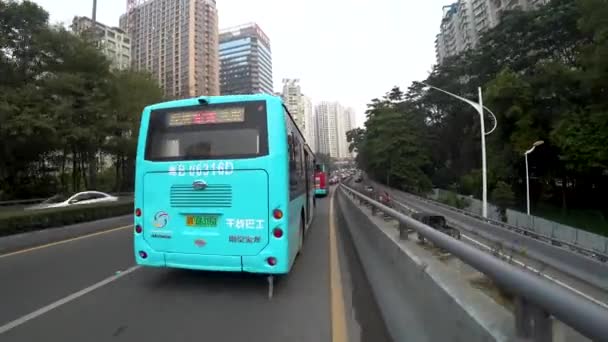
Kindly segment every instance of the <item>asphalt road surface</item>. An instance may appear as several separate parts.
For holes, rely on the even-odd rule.
[[[137,267],[134,262],[131,227],[109,226],[107,231],[61,243],[48,245],[0,256],[0,340],[4,342],[59,341],[260,341],[268,342],[323,341],[390,341],[386,329],[350,240],[344,237],[341,227],[331,228],[336,214],[330,215],[331,197],[317,200],[316,216],[306,239],[303,253],[297,261],[290,275],[277,282],[273,299],[269,301],[266,278],[245,274],[221,273]],[[330,268],[341,280],[339,284],[332,284]],[[345,322],[346,332],[340,333],[339,321]],[[330,267],[335,253],[337,270]],[[335,229],[336,239],[330,239],[331,229]],[[331,254],[332,240],[336,252]]]

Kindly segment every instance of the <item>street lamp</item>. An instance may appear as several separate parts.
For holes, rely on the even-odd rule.
[[[533,152],[536,147],[541,145],[545,142],[541,140],[534,142],[531,148],[524,153],[525,160],[526,176],[526,184],[527,204],[527,215],[530,215],[530,202],[529,181],[528,159],[528,157],[527,159],[529,153]]]
[[[482,214],[484,218],[487,218],[487,178],[486,155],[486,151],[485,136],[490,134],[497,128],[497,120],[495,114],[483,105],[482,92],[481,87],[478,87],[478,92],[479,102],[477,103],[447,91],[422,82],[417,82],[431,88],[440,91],[470,105],[475,108],[479,115],[480,121],[481,140],[482,158]],[[493,128],[487,132],[485,130],[485,124],[483,114],[484,109],[492,115],[494,124]]]

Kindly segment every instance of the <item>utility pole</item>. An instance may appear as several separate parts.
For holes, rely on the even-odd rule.
[[[97,0],[93,0],[92,18],[93,26],[94,28],[96,24],[96,16],[97,4]]]

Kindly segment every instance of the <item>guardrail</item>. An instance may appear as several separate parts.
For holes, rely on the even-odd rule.
[[[565,323],[585,336],[596,341],[608,341],[608,310],[583,297],[535,275],[520,269],[502,260],[455,239],[395,210],[380,203],[343,184],[339,184],[340,189],[362,203],[368,203],[372,208],[372,214],[376,214],[379,209],[399,222],[400,239],[408,239],[408,229],[413,229],[438,246],[444,249],[484,274],[515,297],[515,311],[516,333],[523,338],[531,338],[535,341],[552,341],[551,315]]]
[[[405,195],[416,198],[418,200],[450,210],[473,218],[495,226],[500,227],[527,237],[535,238],[535,239],[549,243],[555,246],[566,246],[571,250],[583,255],[594,258],[602,262],[608,262],[608,251],[600,251],[584,247],[559,239],[539,233],[523,227],[512,226],[503,222],[483,217],[474,213],[453,207],[440,202],[435,201],[404,192]]]

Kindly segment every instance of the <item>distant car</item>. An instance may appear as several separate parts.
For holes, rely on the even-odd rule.
[[[461,239],[461,235],[459,230],[447,224],[446,220],[444,216],[428,213],[422,212],[420,213],[416,213],[412,215],[412,218],[448,235],[460,240]],[[418,240],[423,241],[426,239],[420,234],[418,234]]]
[[[59,194],[52,197],[36,205],[26,208],[28,210],[36,210],[52,208],[67,207],[75,205],[88,204],[92,204],[114,202],[118,200],[118,197],[110,195],[106,193],[95,191],[87,191],[83,192],[80,192],[70,196]]]
[[[390,195],[385,191],[383,191],[383,192],[379,194],[378,199],[379,202],[387,206],[392,208],[392,203]]]

